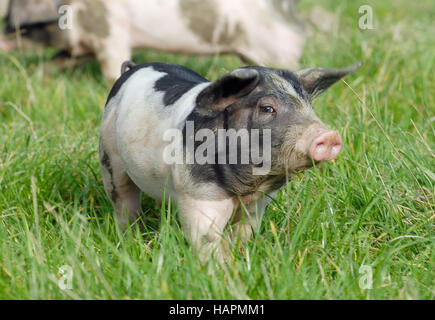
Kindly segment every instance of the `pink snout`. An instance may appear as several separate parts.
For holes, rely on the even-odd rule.
[[[326,131],[315,138],[311,144],[310,149],[310,153],[313,160],[318,161],[330,161],[336,158],[340,151],[341,150],[342,142],[341,138],[337,131]]]

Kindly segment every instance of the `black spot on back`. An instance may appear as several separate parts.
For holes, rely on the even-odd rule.
[[[179,65],[156,62],[154,63],[150,63],[133,66],[127,71],[122,74],[115,83],[110,92],[106,103],[117,94],[122,86],[129,78],[132,75],[137,71],[143,68],[151,67],[158,72],[168,73],[157,81],[154,86],[154,90],[165,92],[164,97],[164,104],[168,105],[172,104],[176,101],[186,92],[198,84],[204,82],[208,82],[208,80],[188,68]]]
[[[154,88],[156,90],[165,92],[164,96],[163,101],[166,106],[170,105],[174,103],[185,93],[191,89],[195,86],[200,83],[207,82],[208,80],[191,70],[185,67],[179,65],[167,64],[160,63],[152,66],[156,71],[168,73],[164,76],[155,83]]]

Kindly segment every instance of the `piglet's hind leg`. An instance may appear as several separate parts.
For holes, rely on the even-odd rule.
[[[142,213],[140,198],[141,200],[141,191],[130,178],[122,167],[120,157],[116,154],[110,153],[103,148],[100,148],[100,164],[105,190],[109,197],[115,209],[115,215],[121,230],[125,230],[128,224],[135,222]]]

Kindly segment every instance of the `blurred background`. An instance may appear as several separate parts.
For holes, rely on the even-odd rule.
[[[331,33],[335,18],[332,12],[317,6],[304,14],[299,14],[297,7],[298,0],[240,0],[236,1],[224,0],[219,1],[207,0],[169,0],[165,1],[113,0],[108,2],[100,0],[2,0],[1,15],[4,19],[4,34],[0,40],[0,47],[5,51],[20,50],[36,50],[43,47],[51,47],[57,49],[57,53],[51,60],[58,68],[77,66],[93,58],[99,62],[104,76],[113,82],[118,76],[121,63],[130,59],[133,50],[146,48],[162,51],[198,55],[217,55],[225,53],[236,54],[246,63],[283,67],[289,69],[296,69],[308,35],[317,32]]]

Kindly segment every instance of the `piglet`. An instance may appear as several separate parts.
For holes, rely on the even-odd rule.
[[[294,175],[319,163],[336,159],[342,147],[342,139],[337,131],[329,129],[316,115],[312,106],[313,100],[335,82],[358,68],[360,64],[342,69],[316,68],[305,69],[294,73],[286,70],[255,66],[243,67],[230,72],[213,82],[180,65],[157,63],[138,65],[126,61],[122,68],[122,74],[110,92],[103,115],[99,145],[101,170],[105,189],[113,204],[118,222],[124,228],[142,214],[140,197],[141,191],[159,202],[171,199],[177,202],[186,236],[200,251],[201,257],[208,257],[212,251],[219,256],[223,255],[223,234],[248,238],[257,227],[268,203],[278,190]]]

